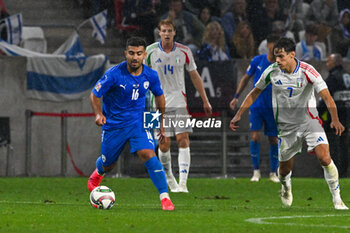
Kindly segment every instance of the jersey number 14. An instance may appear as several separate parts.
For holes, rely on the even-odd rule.
[[[169,72],[172,74],[173,74],[174,69],[173,71],[174,67],[175,66],[170,66],[170,64],[166,65],[165,63],[164,68],[164,75],[166,75],[168,71]]]

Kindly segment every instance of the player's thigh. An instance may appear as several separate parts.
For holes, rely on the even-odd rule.
[[[279,141],[279,155],[278,157],[280,162],[284,162],[289,160],[294,157],[295,154],[301,153],[302,147],[303,137],[302,132],[298,129],[293,130],[295,131],[285,131],[281,130],[281,133],[278,139]]]
[[[250,130],[253,131],[260,131],[262,129],[263,123],[263,118],[258,108],[252,108],[250,109],[249,110],[249,114],[250,126]]]
[[[102,163],[103,167],[108,167],[114,164],[117,160],[122,152],[126,143],[128,139],[128,132],[124,129],[117,129],[113,130],[104,130],[102,133],[101,151]]]
[[[175,135],[175,128],[173,126],[174,123],[176,118],[176,111],[174,110],[172,111],[167,111],[164,115],[164,123],[163,125],[165,133],[167,137],[171,137]],[[158,140],[158,137],[157,138]]]
[[[154,151],[155,147],[154,146],[154,142],[152,134],[149,130],[145,129],[142,126],[136,125],[135,126],[132,130],[132,135],[129,140],[130,148],[130,152],[133,153],[134,153],[141,150],[147,149],[152,150]]]
[[[176,135],[184,133],[186,133],[188,134],[193,132],[192,127],[190,123],[191,119],[191,117],[188,113],[187,109],[185,108],[177,108],[175,111],[175,116],[172,120],[176,123],[173,126],[173,130],[175,134]]]

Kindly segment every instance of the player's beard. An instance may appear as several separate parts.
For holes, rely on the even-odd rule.
[[[131,71],[134,72],[138,71],[142,65],[143,64],[137,61],[130,61],[130,63],[128,64]],[[133,64],[133,62],[136,62],[137,64],[135,67]]]

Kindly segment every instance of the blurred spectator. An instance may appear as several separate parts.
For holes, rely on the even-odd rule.
[[[158,18],[162,15],[166,13],[167,11],[168,13],[170,0],[154,0],[152,1],[155,9],[157,13]]]
[[[219,17],[220,17],[220,8],[219,10],[220,4],[220,0],[185,0],[187,1],[183,1],[184,6],[184,10],[185,9],[192,13],[196,15],[198,15],[201,9],[205,7],[209,7],[211,11],[211,15],[213,15]]]
[[[137,25],[141,27],[141,35],[145,36],[148,43],[150,43],[154,42],[153,31],[156,25],[155,17],[155,13],[156,13],[153,7],[152,0],[125,0],[123,7],[124,24],[129,25]]]
[[[294,35],[291,31],[286,31],[284,22],[280,21],[274,21],[272,24],[272,34],[275,34],[280,36],[280,38],[284,37],[292,39],[295,42]],[[258,48],[258,53],[261,54],[268,54],[267,41],[265,38],[260,44]]]
[[[115,11],[114,0],[75,0],[75,2],[78,6],[78,8],[82,8],[83,10],[84,18],[89,18],[93,16],[106,9],[107,9],[107,27],[111,27],[111,25],[115,23]]]
[[[247,11],[246,12],[247,8],[246,0],[231,0],[232,2],[228,8],[225,9],[227,10],[221,13],[224,15],[227,13],[229,13],[233,14],[234,21],[236,25],[240,22],[242,21],[246,21],[248,20]]]
[[[299,36],[299,32],[304,29],[304,20],[308,11],[310,7],[310,5],[302,0],[296,0],[292,1],[289,9],[288,16],[286,24],[286,28],[294,33],[296,38],[296,42],[300,42]]]
[[[219,17],[213,16],[211,14],[211,10],[209,6],[205,6],[200,10],[199,15],[198,17],[200,21],[201,21],[204,26],[205,26],[209,23],[213,21],[216,21],[221,22],[221,19]]]
[[[232,38],[235,28],[235,27],[239,22],[243,21],[247,21],[247,14],[246,7],[247,9],[246,0],[229,0],[231,1],[226,3],[229,5],[225,8],[223,8],[222,15],[222,19],[221,23],[224,31],[226,40],[228,41]]]
[[[183,9],[182,0],[171,0],[169,6],[169,11],[160,18],[163,19],[169,18],[173,20],[176,26],[176,39],[177,41],[186,45],[191,49],[194,54],[201,45],[201,40],[202,40],[205,27],[197,17],[191,13]],[[157,28],[154,35],[158,35]]]
[[[343,57],[347,57],[347,59],[350,59],[350,9],[345,9],[340,12],[339,23],[340,24],[333,28],[331,33],[330,36],[331,49],[332,53],[338,53],[342,55]]]
[[[206,27],[204,34],[201,48],[198,52],[199,58],[201,60],[206,60],[210,62],[213,61],[222,61],[229,60],[230,58],[229,52],[228,48],[226,44],[223,30],[221,26],[218,22],[214,21],[209,23]]]
[[[237,25],[232,39],[231,44],[230,54],[232,58],[235,58],[250,59],[256,55],[255,43],[254,38],[251,27],[250,26],[248,22],[244,21],[242,21]]]
[[[350,9],[350,1],[348,0],[337,0],[337,6],[339,14],[342,10],[346,9]]]
[[[345,177],[348,165],[348,146],[349,142],[348,139],[348,135],[350,124],[350,76],[349,72],[344,69],[342,65],[342,58],[340,54],[332,54],[328,56],[326,66],[329,71],[329,75],[326,81],[327,86],[329,91],[333,98],[336,104],[340,121],[346,129],[345,130],[340,137],[335,134],[334,130],[330,128],[331,119],[328,111],[327,107],[323,101],[321,100],[319,104],[318,110],[322,119],[324,123],[323,125],[328,139],[331,143],[330,144],[330,152],[335,163],[338,169],[340,177]]]
[[[6,21],[0,21],[0,37],[1,39],[6,41],[7,39],[7,28],[5,22]],[[3,1],[4,0],[0,0],[0,20],[5,18],[9,16],[8,12],[6,10],[5,5]]]
[[[338,22],[338,13],[337,4],[336,0],[313,0],[310,5],[309,11],[308,12],[306,16],[306,19],[307,23],[314,22],[318,22],[325,23],[331,26],[335,26]]]
[[[316,24],[312,23],[306,26],[305,33],[305,40],[302,40],[296,44],[296,52],[295,56],[299,59],[304,61],[308,61],[312,59],[317,60],[325,60],[326,58],[326,47],[324,43],[322,42],[317,42],[318,32],[317,33],[318,28],[317,28]]]
[[[267,36],[267,35],[271,33],[272,29],[272,22],[278,20],[285,22],[287,18],[285,14],[283,14],[282,10],[281,12],[279,7],[278,0],[265,0],[264,3],[265,3],[263,7],[260,6],[254,14],[250,15],[249,16],[249,22],[251,23],[254,35],[257,45],[259,45],[263,39],[264,40]]]
[[[287,17],[288,17],[290,9],[292,5],[293,3],[294,5],[295,0],[278,0],[279,8],[282,13]]]

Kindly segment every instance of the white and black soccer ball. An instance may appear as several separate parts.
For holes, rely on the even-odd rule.
[[[113,206],[115,202],[115,195],[113,191],[109,188],[106,186],[99,186],[97,187],[91,191],[90,196],[90,202],[93,207],[99,209],[111,209]]]

